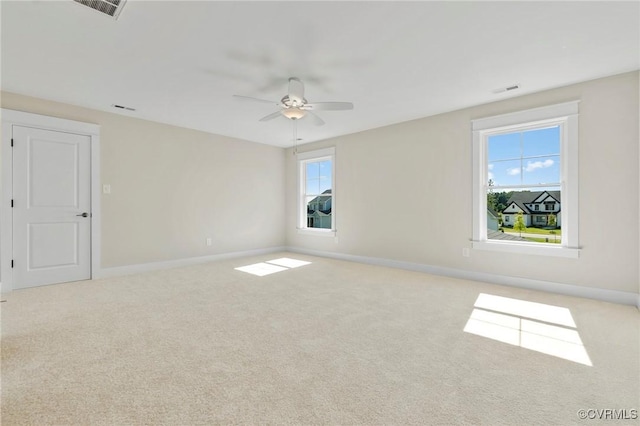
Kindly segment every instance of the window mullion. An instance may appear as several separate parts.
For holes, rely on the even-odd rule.
[[[524,182],[524,173],[523,156],[524,154],[523,139],[524,132],[520,132],[519,134],[520,152],[520,181],[522,185]]]

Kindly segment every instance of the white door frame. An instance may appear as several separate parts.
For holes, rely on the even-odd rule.
[[[1,189],[0,226],[0,269],[1,291],[5,293],[14,289],[13,272],[11,265],[13,249],[13,223],[11,203],[13,196],[13,172],[11,140],[12,136],[12,126],[16,125],[90,136],[91,145],[91,278],[99,276],[101,253],[101,214],[100,203],[101,199],[100,182],[100,125],[98,125],[2,108],[1,112],[2,116],[2,140],[0,150],[1,165],[0,184]]]

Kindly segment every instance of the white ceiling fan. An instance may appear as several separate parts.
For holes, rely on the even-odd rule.
[[[349,102],[321,102],[309,103],[304,97],[304,85],[301,80],[292,76],[289,80],[289,88],[288,93],[278,102],[271,101],[247,96],[233,95],[237,99],[271,104],[279,107],[279,110],[262,118],[258,121],[268,121],[283,116],[291,120],[297,120],[309,115],[315,125],[323,125],[326,123],[317,115],[312,111],[325,110],[349,110],[354,108],[353,103]]]

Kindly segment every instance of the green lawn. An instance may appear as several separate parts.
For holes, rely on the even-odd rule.
[[[555,243],[560,244],[561,242],[561,240],[560,239],[554,240],[553,238],[549,238],[549,241],[546,241],[546,238],[523,238],[527,241],[533,242],[548,243]]]
[[[526,228],[521,232],[526,233],[534,234],[549,235],[554,235],[550,233],[553,230],[530,227],[527,227],[529,228]],[[512,233],[516,233],[519,231],[514,231],[513,228],[505,227],[503,227],[504,231],[507,232]],[[555,235],[559,236],[563,234],[562,233],[561,229],[555,229]]]

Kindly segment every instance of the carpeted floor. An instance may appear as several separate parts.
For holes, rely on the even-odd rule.
[[[616,410],[630,418],[640,407],[640,313],[633,307],[289,253],[280,253],[122,277],[49,286],[11,292],[2,305],[2,425],[168,424],[177,425],[204,424],[579,424],[578,410]],[[312,263],[259,277],[233,268],[284,257]],[[534,334],[538,343],[556,339],[560,344],[547,355],[526,341]],[[587,362],[565,359],[563,351],[568,345],[587,354]],[[509,307],[479,305],[480,294],[484,301],[500,300]],[[485,337],[467,331],[486,325]],[[506,337],[491,334],[500,330],[517,337],[515,342]],[[572,319],[561,324],[554,319],[553,312]],[[586,424],[612,423],[596,419],[581,421]],[[622,424],[637,424],[637,420],[625,420]],[[526,324],[538,325],[527,331]]]

